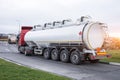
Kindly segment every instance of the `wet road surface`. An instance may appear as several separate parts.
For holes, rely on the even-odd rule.
[[[13,44],[9,44],[6,42],[1,42],[0,40],[0,57],[14,62],[20,64],[30,67],[42,70],[53,73],[60,75],[66,76],[72,78],[76,80],[120,80],[120,66],[117,66],[105,64],[97,63],[98,64],[85,63],[81,65],[74,65],[70,63],[63,63],[59,61],[46,60],[41,56],[25,56],[24,54],[20,54],[17,50],[17,45]]]

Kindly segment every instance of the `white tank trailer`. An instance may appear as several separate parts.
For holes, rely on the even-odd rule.
[[[34,26],[34,28],[26,33],[24,39],[26,43],[27,44],[23,46],[19,46],[19,50],[19,51],[24,53],[25,53],[25,55],[35,54],[39,54],[43,55],[45,59],[60,60],[63,62],[70,62],[74,64],[80,64],[85,61],[96,62],[100,61],[98,60],[105,57],[111,57],[104,51],[106,50],[102,49],[103,43],[105,42],[106,36],[106,30],[107,26],[104,23],[91,21],[86,17],[82,16],[79,20],[78,19],[76,24],[68,24],[65,22],[69,22],[69,20],[64,20],[61,22],[53,22],[53,24],[48,23],[49,26],[48,27],[46,23],[45,26]],[[24,51],[20,51],[21,49],[20,48],[23,48],[24,46]],[[61,24],[59,25],[54,25],[56,24]]]

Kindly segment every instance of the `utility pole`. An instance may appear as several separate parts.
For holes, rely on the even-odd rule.
[[[20,20],[16,20],[16,21],[18,24],[18,35],[20,32],[21,28],[20,24]]]

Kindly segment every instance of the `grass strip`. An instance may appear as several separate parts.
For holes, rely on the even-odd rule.
[[[106,58],[101,60],[101,61],[108,62],[116,62],[120,63],[120,50],[108,50],[107,53],[112,55],[112,57],[110,58]]]
[[[61,76],[60,76],[50,73],[39,70],[35,70],[27,67],[21,66],[18,65],[10,62],[8,62],[2,59],[0,59],[0,80],[69,80],[71,79]]]

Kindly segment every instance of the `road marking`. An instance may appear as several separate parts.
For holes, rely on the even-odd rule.
[[[109,64],[113,65],[117,65],[120,66],[120,63],[113,62],[109,62]]]

